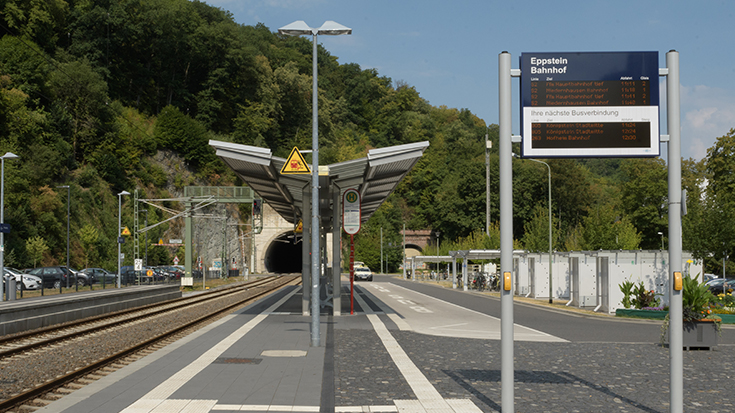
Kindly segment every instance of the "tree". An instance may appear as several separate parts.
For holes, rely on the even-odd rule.
[[[35,268],[37,263],[42,259],[44,255],[49,249],[45,241],[42,237],[38,236],[34,236],[26,241],[26,249],[33,263],[33,267]]]
[[[537,206],[534,211],[533,218],[525,224],[523,237],[521,241],[524,248],[529,251],[538,252],[549,251],[549,222],[548,207],[541,206]],[[553,229],[558,227],[558,221],[552,215],[552,249],[556,251],[560,237],[560,231]]]
[[[732,173],[735,169],[735,129],[731,129],[729,133],[717,139],[714,146],[708,149],[708,153],[705,163],[705,176],[709,179],[705,194],[704,210],[699,218],[695,213],[691,220],[699,219],[699,232],[701,241],[699,247],[702,255],[705,259],[705,265],[710,268],[721,267],[722,260],[735,255],[735,208],[735,196],[733,192],[735,188],[735,177]]]
[[[582,250],[600,250],[598,249],[610,250],[625,249],[623,250],[639,249],[639,245],[641,241],[641,235],[627,217],[622,217],[617,213],[617,209],[611,204],[604,204],[592,208],[585,219],[581,231],[582,239],[580,245]]]
[[[644,249],[660,249],[660,238],[657,232],[665,232],[668,227],[668,174],[664,161],[659,158],[648,158],[644,159],[637,158],[623,160],[622,169],[625,181],[622,186],[622,205],[623,215],[628,216],[634,227],[641,232],[642,238],[640,247]]]
[[[94,150],[100,143],[101,132],[100,127],[111,119],[108,106],[110,100],[107,94],[107,85],[100,74],[97,74],[87,60],[82,60],[59,64],[57,69],[51,72],[49,76],[49,85],[51,92],[55,98],[56,109],[68,119],[70,132],[73,158],[79,161]]]
[[[92,261],[96,260],[97,256],[96,244],[99,238],[99,233],[94,225],[90,224],[85,224],[79,231],[79,239],[81,243],[84,250],[84,268],[90,267],[88,266],[91,257]]]

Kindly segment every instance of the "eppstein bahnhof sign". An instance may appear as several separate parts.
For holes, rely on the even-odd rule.
[[[520,58],[521,74],[521,94],[522,152],[524,157],[608,157],[659,156],[659,113],[658,52],[576,52],[572,53],[523,53]]]

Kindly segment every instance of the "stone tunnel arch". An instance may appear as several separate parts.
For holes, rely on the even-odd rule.
[[[265,271],[269,273],[301,273],[302,269],[302,242],[294,243],[294,235],[293,231],[286,231],[278,235],[271,240],[266,248],[264,256],[264,263]]]
[[[406,252],[406,257],[411,257],[423,254],[423,250],[421,246],[414,244],[407,243],[405,246]]]

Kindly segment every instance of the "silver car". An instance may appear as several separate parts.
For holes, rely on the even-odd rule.
[[[28,274],[24,274],[12,268],[5,267],[5,276],[11,275],[15,277],[16,281],[16,289],[21,291],[21,288],[25,290],[36,290],[41,288],[41,278],[33,275]]]
[[[354,276],[355,280],[373,281],[373,276],[371,270],[367,267],[358,267],[354,268]]]

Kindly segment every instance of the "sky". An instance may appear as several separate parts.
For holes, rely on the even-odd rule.
[[[363,69],[375,68],[379,74],[412,86],[432,105],[469,110],[488,124],[498,124],[498,55],[505,50],[512,55],[512,69],[520,68],[518,59],[522,53],[553,52],[659,51],[659,68],[666,68],[666,53],[671,50],[679,51],[681,114],[681,152],[683,159],[702,160],[718,138],[735,128],[735,0],[664,1],[644,0],[525,1],[398,0],[203,0],[208,4],[230,11],[238,24],[249,25],[262,23],[272,31],[301,19],[311,27],[318,27],[330,19],[353,29],[349,36],[318,36],[318,42],[342,63],[356,63]],[[521,135],[519,81],[516,77],[513,81],[513,135]],[[666,135],[665,78],[661,77],[661,133]],[[662,144],[661,151],[665,159],[666,144]]]

